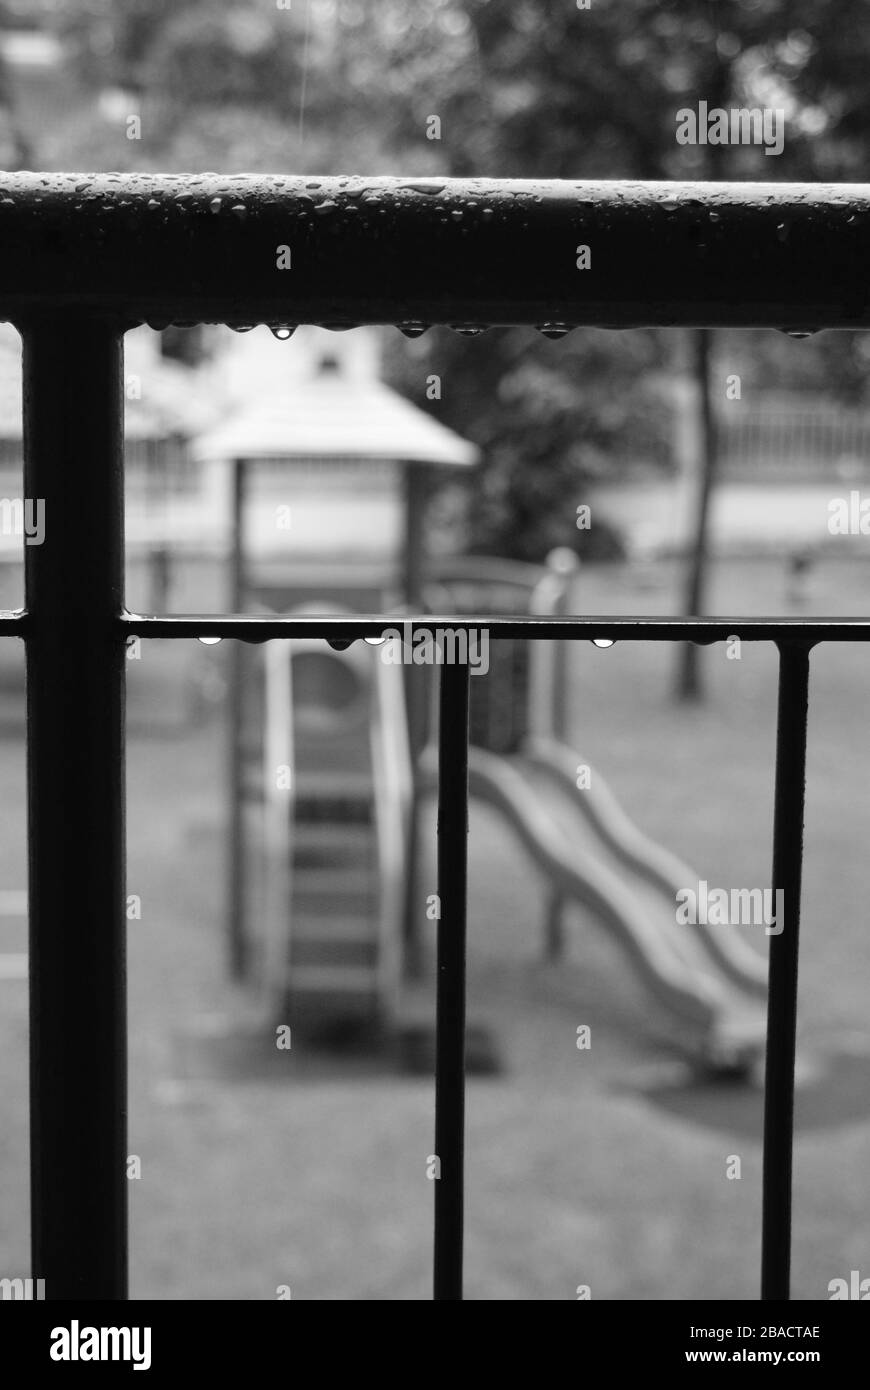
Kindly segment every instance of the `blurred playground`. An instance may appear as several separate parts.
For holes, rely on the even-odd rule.
[[[131,1183],[134,1298],[270,1298],[286,1283],[298,1299],[416,1299],[428,1296],[432,1192],[425,1166],[432,1149],[431,1082],[376,1058],[285,1053],[228,1035],[225,1023],[248,1010],[246,991],[227,984],[222,936],[225,841],[225,730],[216,704],[204,703],[195,724],[168,725],[160,706],[189,682],[191,663],[226,663],[228,650],[181,643],[130,663],[129,891],[141,896],[141,920],[130,921],[131,1055],[130,1150],[141,1158],[142,1178]],[[577,906],[567,912],[567,960],[556,967],[543,961],[545,885],[493,809],[472,802],[469,1013],[490,1029],[503,1062],[500,1074],[470,1079],[468,1101],[468,1284],[472,1299],[568,1299],[586,1282],[596,1299],[755,1298],[760,1197],[760,1094],[752,1087],[693,1078],[668,1041],[668,1017],[638,985],[612,940]],[[862,1207],[870,1150],[870,1037],[865,1004],[870,957],[862,879],[868,824],[863,751],[868,656],[861,647],[830,646],[813,657],[801,987],[795,1222],[795,1297],[826,1298],[827,1283],[863,1260]],[[745,645],[740,663],[715,648],[703,653],[708,700],[689,710],[672,702],[674,652],[628,642],[607,650],[576,646],[571,667],[571,739],[603,773],[641,828],[701,870],[710,882],[768,882],[776,661],[765,648]],[[26,1265],[26,992],[23,980],[0,980],[2,1237],[6,1267]],[[664,611],[672,606],[675,570],[659,566],[589,566],[582,571],[582,604],[589,612]],[[783,563],[743,562],[714,567],[711,611],[783,611]],[[21,886],[23,762],[17,737],[0,740],[3,783],[1,883]],[[817,567],[804,611],[858,611],[867,570],[834,563]],[[582,1023],[592,1028],[592,1048],[578,1052],[574,1035]],[[743,1160],[740,1182],[724,1176],[731,1154]],[[15,949],[16,921],[6,919],[4,950]],[[424,814],[423,841],[435,843],[430,805]]]

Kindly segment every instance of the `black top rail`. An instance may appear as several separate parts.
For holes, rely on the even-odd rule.
[[[209,321],[233,325],[317,323],[337,327],[370,324],[544,325],[770,327],[796,332],[869,326],[870,185],[571,181],[181,174],[0,174],[0,316],[15,321],[69,311],[161,326]],[[580,247],[589,247],[589,269],[578,269]]]

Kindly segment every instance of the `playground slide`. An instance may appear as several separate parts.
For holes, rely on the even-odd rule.
[[[501,812],[550,884],[567,903],[576,902],[589,909],[618,942],[644,986],[672,1020],[686,1044],[712,1061],[729,1064],[752,1058],[763,1046],[764,1018],[761,1000],[766,990],[766,964],[750,946],[722,929],[677,925],[675,891],[698,883],[698,878],[674,856],[649,841],[627,818],[597,772],[592,774],[590,789],[576,790],[574,772],[581,760],[572,750],[551,742],[532,742],[523,757],[504,758],[473,747],[469,753],[470,794],[488,802]]]
[[[588,821],[589,826],[621,864],[642,883],[658,893],[669,906],[669,921],[674,920],[675,895],[678,889],[698,885],[698,875],[675,854],[650,839],[629,819],[600,773],[596,772],[588,788],[578,791],[575,780],[576,770],[583,760],[570,748],[553,740],[533,739],[527,744],[526,753],[533,775],[567,801]],[[740,936],[705,924],[686,930],[675,928],[675,947],[690,960],[704,959],[740,990],[760,1000],[767,997],[767,960]]]

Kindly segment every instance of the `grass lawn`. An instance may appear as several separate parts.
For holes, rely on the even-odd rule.
[[[252,1004],[224,978],[222,936],[224,747],[217,717],[174,731],[161,722],[132,731],[129,761],[129,890],[142,898],[142,920],[130,923],[131,1059],[130,1151],[142,1159],[142,1180],[131,1182],[133,1297],[270,1299],[286,1283],[297,1299],[424,1299],[429,1296],[432,1192],[425,1165],[433,1146],[432,1084],[377,1068],[315,1067],[288,1053],[288,1075],[235,1076],[184,1040]],[[543,884],[492,810],[475,805],[471,821],[470,1017],[489,1023],[505,1060],[503,1075],[470,1082],[468,1104],[467,1297],[474,1299],[573,1299],[578,1284],[590,1284],[593,1299],[736,1299],[757,1297],[761,1162],[758,1095],[748,1089],[682,1085],[666,1040],[667,1021],[637,987],[612,943],[581,913],[571,916],[570,959],[558,969],[540,963]],[[870,1169],[870,943],[865,862],[870,835],[866,717],[870,649],[843,645],[813,652],[800,1019],[801,1077],[796,1163],[794,1281],[797,1299],[825,1299],[828,1281],[857,1268],[870,1275],[866,1174]],[[710,884],[766,884],[770,873],[776,661],[766,647],[745,645],[740,661],[728,661],[720,647],[702,651],[708,698],[688,711],[670,700],[674,651],[626,642],[604,652],[584,643],[573,651],[573,741],[648,833],[678,851]],[[23,981],[0,979],[0,1275],[26,1274],[26,999]],[[590,567],[581,573],[580,604],[587,613],[675,610],[674,574],[662,568]],[[0,738],[0,889],[23,888],[23,765],[19,736]],[[709,611],[784,611],[781,567],[747,562],[717,568]],[[191,658],[185,643],[130,664],[131,699],[165,705],[165,691],[178,692]],[[816,574],[806,611],[860,612],[870,573],[865,566],[825,565]],[[592,1026],[592,1051],[577,1052],[574,1031],[581,1022]],[[0,950],[14,949],[20,928],[8,921]],[[742,1179],[726,1179],[728,1156],[741,1157]],[[196,649],[196,660],[223,660],[223,649]]]

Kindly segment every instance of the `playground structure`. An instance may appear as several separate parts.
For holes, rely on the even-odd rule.
[[[434,789],[432,670],[386,663],[364,642],[340,651],[316,641],[290,640],[253,648],[232,643],[229,703],[228,945],[231,974],[256,989],[264,1013],[325,1034],[360,1028],[388,1034],[401,1024],[407,986],[424,969],[427,890],[418,880],[416,851],[421,803]],[[202,461],[229,468],[233,506],[230,610],[281,613],[395,612],[398,627],[404,612],[561,614],[576,608],[576,556],[557,550],[544,567],[479,557],[426,557],[425,516],[432,469],[474,463],[474,449],[388,390],[332,341],[291,390],[285,381],[267,385],[196,447]],[[767,962],[733,933],[676,924],[676,892],[698,881],[698,875],[636,829],[596,769],[582,789],[575,782],[582,756],[570,747],[568,643],[498,639],[490,643],[490,674],[472,682],[469,790],[502,816],[544,879],[550,899],[543,933],[544,955],[555,959],[565,950],[570,909],[579,904],[615,939],[676,1045],[715,1067],[740,1069],[763,1047]],[[274,515],[278,499],[292,501],[293,528],[274,544]],[[263,544],[271,520],[273,544]]]
[[[262,664],[265,710],[261,776],[253,775],[255,748],[245,786],[266,786],[278,767],[290,767],[291,791],[271,790],[247,809],[247,854],[260,845],[256,880],[262,883],[254,973],[270,1013],[327,1030],[362,1023],[386,1031],[401,1023],[403,985],[421,961],[419,934],[426,926],[426,892],[416,883],[413,808],[436,788],[435,752],[428,740],[414,761],[405,714],[405,668],[382,662],[375,645],[332,651],[312,642],[269,643]],[[585,760],[563,740],[567,673],[558,642],[529,642],[525,673],[507,649],[495,659],[496,673],[471,684],[480,691],[469,759],[470,794],[498,810],[549,888],[550,908],[542,937],[544,953],[555,958],[566,948],[568,911],[578,904],[615,940],[677,1048],[716,1070],[738,1070],[752,1063],[762,1048],[766,961],[739,937],[715,927],[676,924],[676,891],[699,880],[697,874],[633,825],[596,769],[581,789],[575,771]],[[464,582],[479,590],[483,578],[513,597],[521,584],[534,611],[565,611],[575,577],[559,551],[546,569],[472,559]],[[487,707],[486,688],[495,689],[499,668],[510,669],[528,694],[517,725],[509,730]],[[430,601],[461,589],[462,560],[425,593]]]

